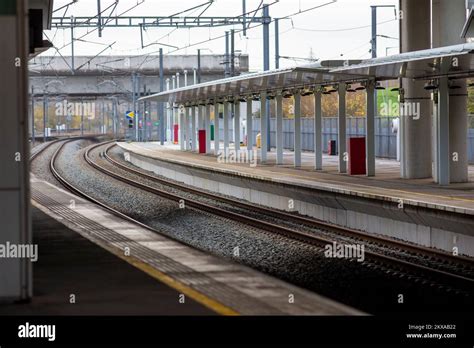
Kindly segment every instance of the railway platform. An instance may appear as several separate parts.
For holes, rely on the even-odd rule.
[[[0,315],[18,314],[41,315],[57,314],[64,315],[266,315],[359,315],[363,313],[314,293],[300,288],[227,260],[210,255],[147,229],[113,214],[95,204],[33,176],[31,183],[32,200],[34,207],[34,237],[40,251],[39,259],[34,265],[35,296],[31,302],[20,305],[8,305],[0,308]]]
[[[130,143],[120,142],[119,145],[133,164],[179,182],[279,209],[298,212],[324,221],[347,227],[384,235],[447,251],[455,250],[461,254],[474,256],[474,165],[469,168],[470,182],[442,187],[427,179],[407,180],[399,178],[399,163],[393,160],[377,159],[377,173],[375,177],[353,176],[337,173],[338,156],[324,155],[324,171],[314,171],[313,153],[303,153],[301,168],[293,168],[292,152],[284,152],[284,165],[275,166],[275,152],[269,152],[266,164],[227,162],[213,155],[202,155],[188,151],[180,151],[179,146],[154,143]]]

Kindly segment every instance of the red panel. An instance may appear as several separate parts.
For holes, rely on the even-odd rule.
[[[204,130],[199,130],[198,133],[199,151],[199,153],[206,153],[206,131]]]
[[[356,138],[349,138],[349,163],[348,167],[349,175],[366,175],[366,154],[365,137],[360,137]]]
[[[174,126],[174,135],[173,139],[174,144],[178,144],[179,132],[179,126],[180,125],[176,124]]]

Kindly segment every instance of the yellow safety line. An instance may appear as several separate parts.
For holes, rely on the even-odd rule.
[[[212,310],[218,314],[228,316],[235,316],[241,314],[233,309],[219,302],[184,284],[135,257],[131,256],[126,256],[122,254],[122,251],[119,251],[115,248],[108,246],[107,249],[120,258],[168,286],[180,292],[190,298]]]

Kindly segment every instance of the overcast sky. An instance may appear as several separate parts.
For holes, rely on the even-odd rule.
[[[308,58],[312,54],[314,58],[329,59],[345,58],[359,59],[370,57],[371,21],[371,5],[399,5],[397,0],[299,0],[281,0],[270,6],[270,16],[276,18],[296,14],[280,21],[280,56]],[[112,48],[105,51],[102,55],[118,55],[155,54],[161,46],[166,54],[196,54],[197,48],[204,49],[203,54],[222,54],[225,50],[225,42],[222,38],[196,45],[192,45],[197,43],[221,36],[233,27],[209,28],[198,29],[149,28],[144,34],[145,44],[157,42],[178,46],[179,50],[155,44],[141,50],[139,28],[105,28],[101,39],[96,31],[82,38],[91,42],[75,41],[75,55],[96,55],[108,45],[116,41]],[[377,12],[378,34],[391,38],[378,37],[378,57],[398,53],[398,25],[393,8],[379,8]],[[207,2],[207,0],[146,0],[124,15],[132,16],[167,16]],[[250,70],[261,70],[263,66],[262,43],[262,25],[248,31],[246,38],[240,33],[236,34],[235,49],[250,55]],[[242,14],[242,0],[215,0],[205,13],[204,16],[236,16]],[[97,12],[97,0],[80,0],[68,8],[65,16],[94,16]],[[71,42],[71,30],[53,29],[45,33],[52,40],[55,46],[59,48]],[[132,0],[120,0],[113,15],[120,14],[142,1]],[[270,31],[271,67],[274,68],[274,27],[272,22]],[[289,66],[305,62],[292,59],[281,59],[281,67]],[[247,11],[257,9],[261,0],[247,0]],[[71,2],[71,0],[54,0],[55,9]],[[91,29],[75,29],[75,38],[79,37]],[[198,15],[206,7],[202,7],[185,14],[192,16]],[[102,10],[114,3],[114,0],[102,0]],[[67,46],[60,50],[61,54],[69,56],[72,48]],[[319,5],[323,7],[299,14],[296,13]],[[54,12],[54,16],[63,16],[64,10]],[[274,0],[264,0],[264,3],[273,4]],[[55,52],[51,49],[44,54],[51,55]],[[235,26],[235,31],[240,30],[241,26]]]

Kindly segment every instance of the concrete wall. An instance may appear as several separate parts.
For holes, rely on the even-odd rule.
[[[236,176],[236,175],[213,172],[203,169],[180,165],[154,159],[131,153],[131,162],[135,165],[163,176],[189,185],[245,200],[257,204],[288,211],[288,202],[291,198],[295,202],[293,211],[328,222],[377,234],[385,235],[398,238],[418,244],[449,251],[456,245],[459,249],[459,253],[474,256],[474,219],[470,216],[452,212],[407,205],[402,209],[398,209],[398,202],[384,201],[289,185]]]

